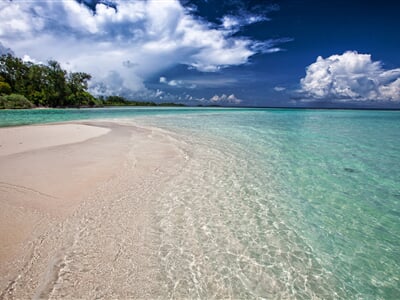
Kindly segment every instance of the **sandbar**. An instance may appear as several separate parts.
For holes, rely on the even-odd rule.
[[[177,173],[185,160],[177,141],[157,130],[114,121],[90,121],[59,124],[0,128],[0,298],[47,298],[51,297],[92,298],[100,295],[112,298],[140,298],[157,296],[156,274],[155,267],[157,256],[152,251],[155,242],[153,210],[153,201],[166,182]]]
[[[0,156],[8,155],[43,148],[80,142],[108,133],[111,129],[95,126],[91,126],[80,124],[59,124],[55,125],[44,125],[30,126],[12,127],[0,128]]]

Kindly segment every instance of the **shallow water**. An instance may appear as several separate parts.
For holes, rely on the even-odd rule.
[[[189,145],[191,159],[185,171],[171,182],[171,190],[161,198],[160,224],[163,240],[159,255],[165,268],[167,289],[170,296],[231,297],[238,298],[261,297],[320,298],[347,297],[396,298],[400,293],[399,279],[400,261],[400,112],[331,111],[309,111],[263,110],[197,116],[163,117],[148,119],[149,124],[184,133],[185,140]]]
[[[181,147],[189,159],[179,175],[172,178],[157,199],[156,208],[157,227],[159,238],[159,279],[165,296],[179,298],[187,297],[216,298],[228,297],[239,298],[369,298],[394,299],[400,296],[400,112],[379,111],[283,110],[167,109],[108,109],[81,113],[62,111],[53,119],[33,111],[17,112],[21,114],[34,114],[23,119],[26,123],[94,118],[116,118],[133,119],[135,123],[161,128],[171,132],[182,141]],[[22,124],[15,115],[6,118],[14,120],[8,124],[0,111],[1,125]]]

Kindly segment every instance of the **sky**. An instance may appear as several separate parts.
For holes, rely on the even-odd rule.
[[[341,1],[285,0],[277,1],[225,0],[0,0],[0,54],[11,53],[33,63],[45,63],[50,59],[59,61],[67,71],[82,71],[91,74],[90,92],[96,96],[119,95],[135,100],[184,103],[190,105],[264,106],[269,107],[360,107],[400,108],[400,17],[400,1]]]

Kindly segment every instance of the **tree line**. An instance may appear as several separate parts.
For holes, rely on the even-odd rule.
[[[2,98],[8,99],[12,98],[17,99],[24,99],[32,104],[32,106],[43,107],[73,107],[85,105],[90,106],[96,105],[96,99],[87,91],[88,87],[88,82],[91,78],[91,75],[83,72],[68,72],[62,68],[58,62],[54,60],[50,60],[47,64],[35,64],[31,62],[26,62],[21,59],[10,54],[0,56],[0,94]]]
[[[97,100],[103,104],[105,106],[186,106],[183,104],[178,104],[170,102],[158,103],[153,102],[149,101],[138,101],[128,100],[123,97],[119,96],[112,96],[104,97],[100,96]]]
[[[108,106],[181,106],[173,103],[168,103],[158,104],[151,102],[130,101],[120,96],[112,96],[96,98],[88,92],[88,83],[92,77],[91,75],[83,72],[68,72],[62,68],[58,62],[54,60],[50,60],[45,64],[37,64],[30,62],[26,62],[21,59],[10,54],[0,56],[0,108],[20,108],[43,107],[79,107]]]

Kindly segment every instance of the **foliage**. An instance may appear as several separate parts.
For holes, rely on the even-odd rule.
[[[0,56],[0,91],[1,101],[0,108],[26,108],[34,106],[41,107],[67,107],[120,106],[185,106],[182,104],[166,103],[158,104],[151,102],[131,101],[119,96],[108,96],[107,98],[101,97],[97,99],[88,92],[88,82],[92,79],[91,75],[83,72],[68,72],[62,68],[58,62],[54,60],[48,61],[47,65],[43,64],[35,64],[31,62],[25,62],[21,59],[9,54]]]
[[[5,94],[9,94],[11,93],[11,89],[10,85],[6,82],[1,82],[0,80],[0,95]]]
[[[157,104],[157,106],[166,106],[170,107],[171,106],[182,107],[186,106],[184,104],[180,104],[169,102],[165,102],[163,103]]]
[[[96,105],[97,102],[95,98],[87,92],[88,86],[88,82],[91,78],[91,75],[83,72],[69,73],[63,69],[57,61],[50,60],[47,65],[39,64],[34,64],[30,62],[25,62],[21,59],[8,54],[0,57],[0,94],[6,94],[13,93],[23,95],[37,106],[56,107],[78,107],[84,105],[90,106]]]
[[[11,95],[6,95],[0,96],[0,109],[22,109],[33,108],[34,106],[25,96],[18,94],[9,94]]]
[[[128,100],[123,97],[119,96],[108,96],[107,98],[103,99],[102,99],[104,106],[184,106],[183,104],[167,103],[162,103],[158,104],[153,102],[148,102],[138,101]]]

